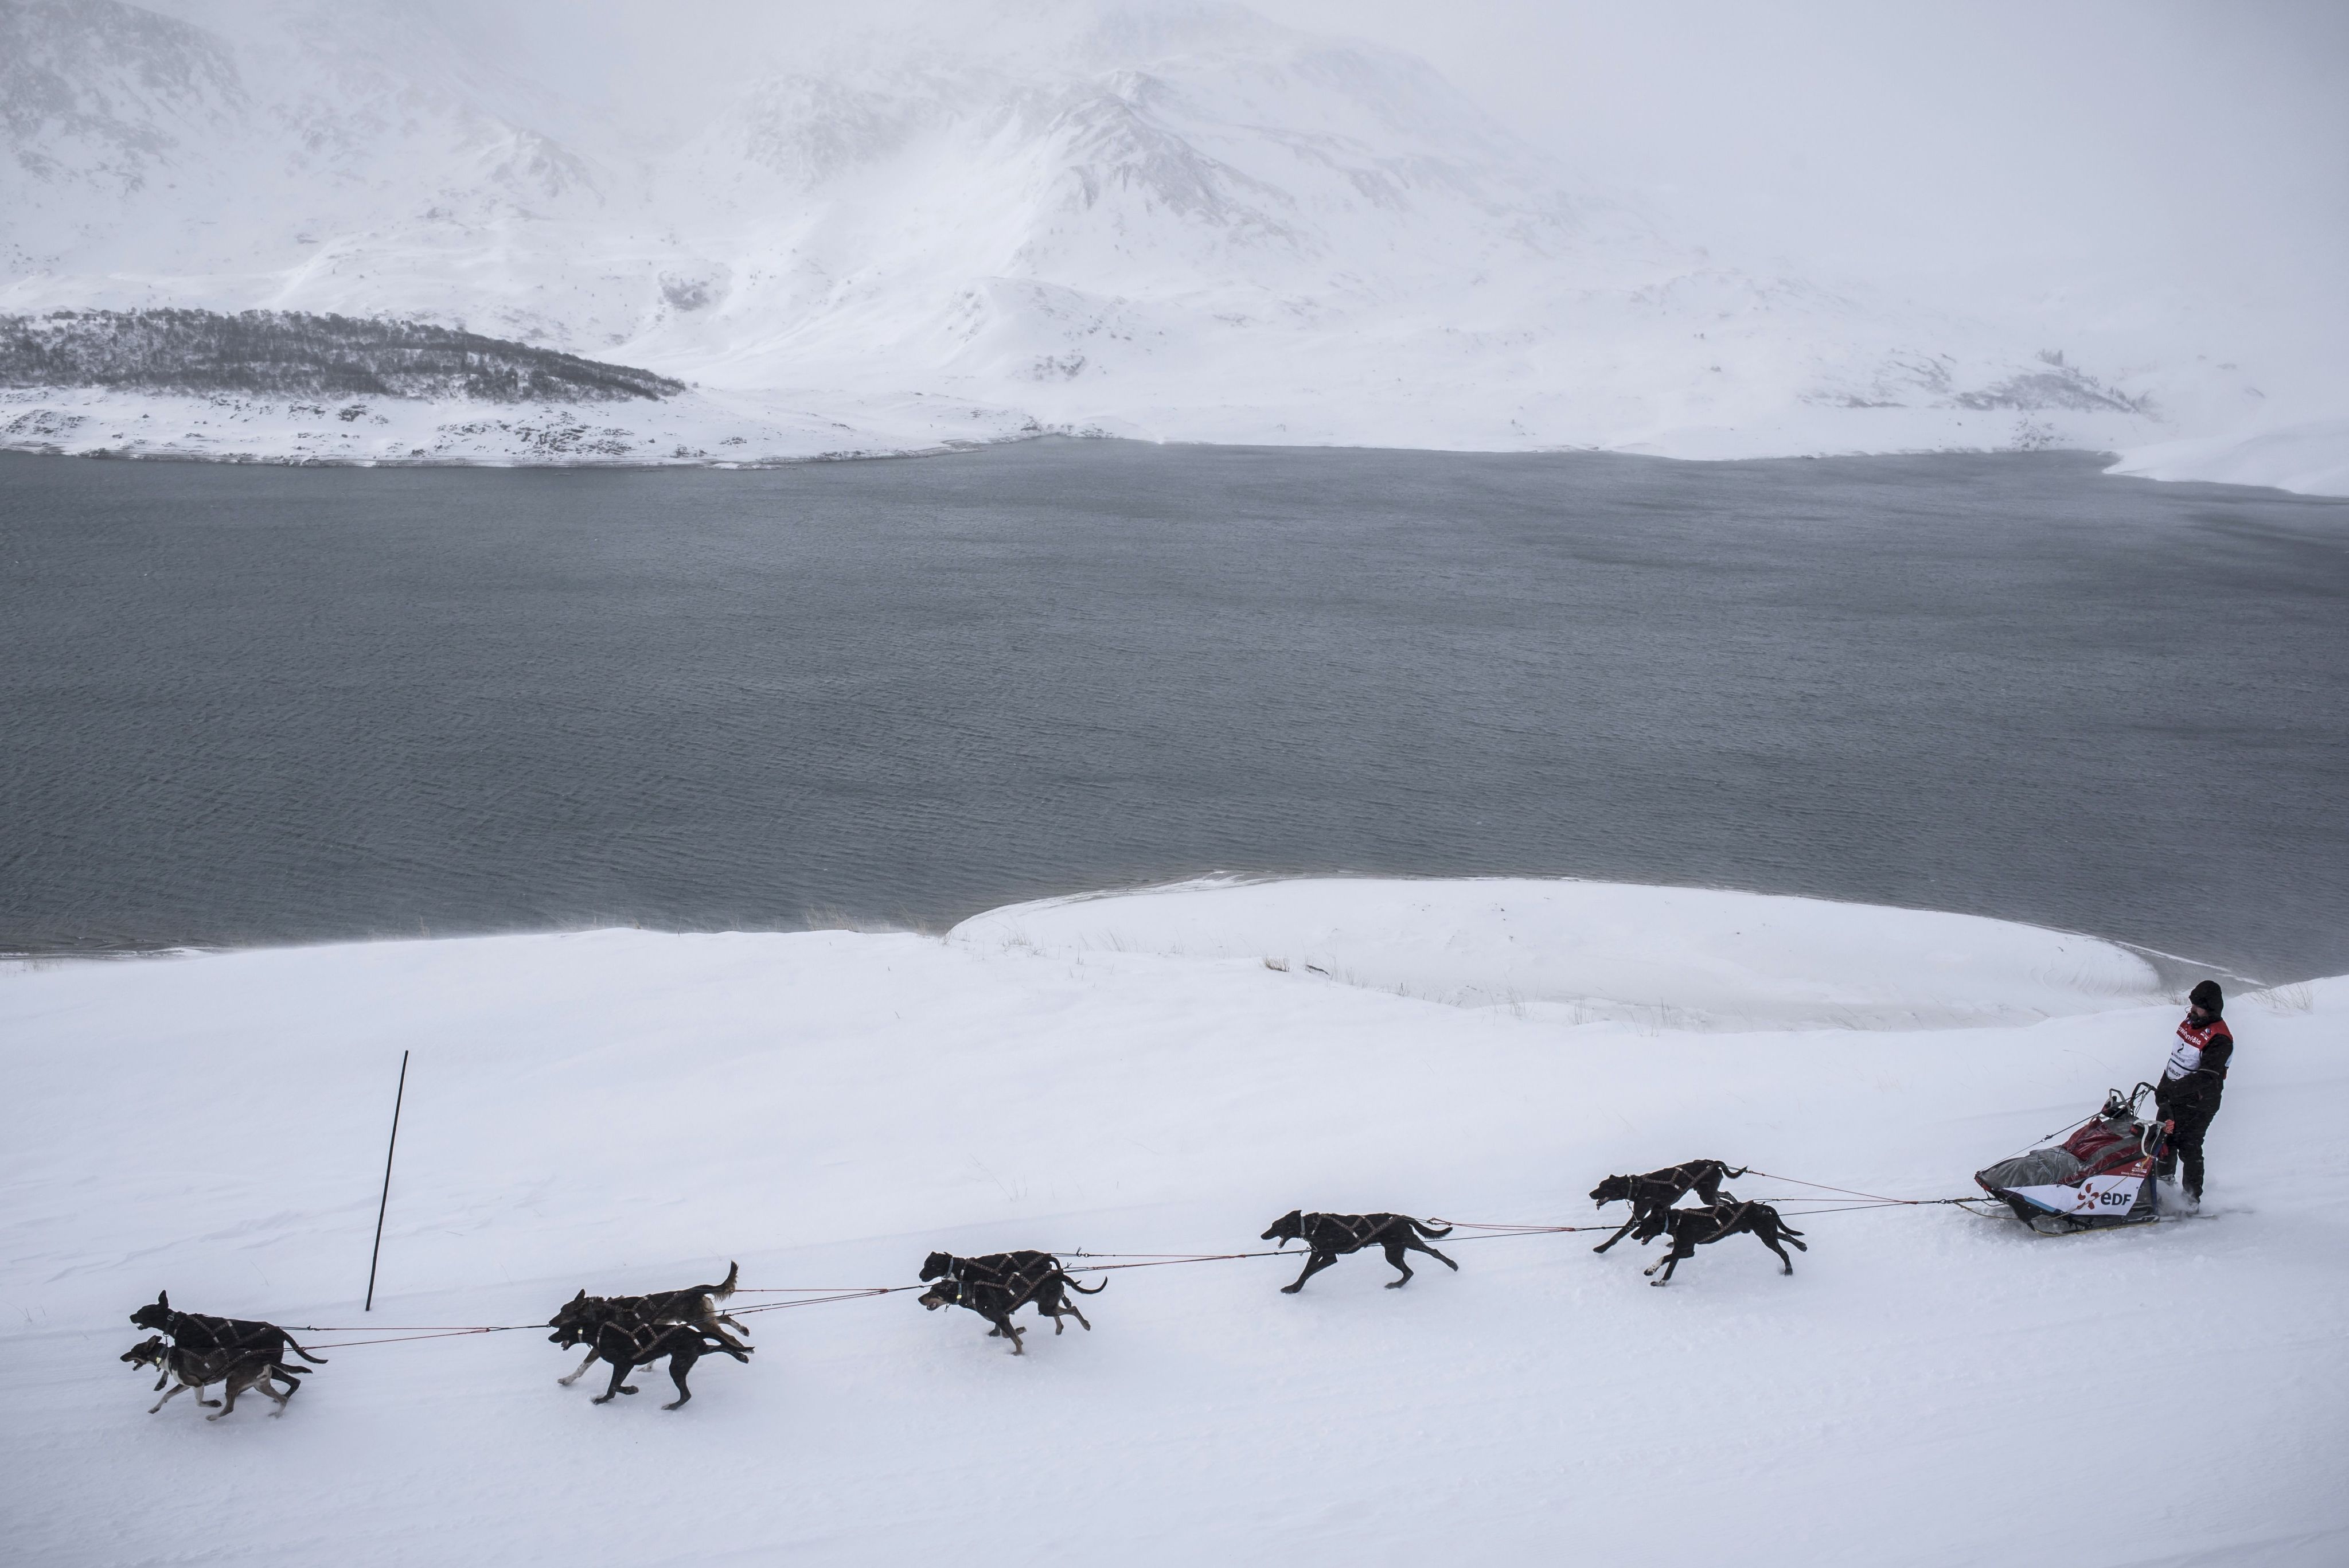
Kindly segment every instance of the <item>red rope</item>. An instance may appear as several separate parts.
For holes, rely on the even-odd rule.
[[[1117,1270],[1171,1265],[1182,1263],[1282,1255],[1278,1249],[1266,1251],[1223,1254],[1192,1254],[1159,1255],[1155,1261],[1097,1265],[1085,1265],[1071,1269],[1064,1269],[1064,1272],[1112,1272]],[[1078,1254],[1072,1256],[1091,1255],[1113,1256],[1117,1254]]]
[[[347,1348],[356,1346],[478,1334],[544,1325],[501,1325],[493,1326],[447,1329],[423,1333],[408,1334],[386,1338],[315,1344],[305,1348],[313,1350]],[[323,1332],[343,1332],[330,1330]]]
[[[1056,1255],[1075,1258],[1107,1258],[1146,1259],[1174,1261],[1244,1256],[1253,1254],[1211,1254],[1139,1252],[1096,1252],[1082,1249]]]
[[[1756,1168],[1748,1168],[1751,1174],[1760,1175],[1771,1179],[1787,1180],[1796,1185],[1845,1195],[1868,1199],[1877,1202],[1898,1205],[1917,1204],[1931,1204],[1943,1200],[1924,1200],[1899,1199],[1785,1177],[1779,1174],[1761,1171]]]
[[[1972,1196],[1936,1199],[1881,1199],[1871,1202],[1822,1210],[1800,1210],[1794,1218],[1810,1218],[1822,1214],[1864,1210],[1879,1207],[1899,1206],[1943,1206],[1962,1205],[1982,1199]]]
[[[378,1332],[405,1333],[472,1333],[501,1332],[546,1325],[539,1324],[504,1325],[408,1325],[370,1324],[367,1325],[279,1325],[285,1332],[329,1333],[357,1333]]]
[[[921,1284],[890,1287],[855,1288],[832,1294],[811,1296],[792,1302],[760,1304],[738,1309],[740,1315],[827,1303],[839,1301],[879,1296],[906,1291],[926,1288]]]

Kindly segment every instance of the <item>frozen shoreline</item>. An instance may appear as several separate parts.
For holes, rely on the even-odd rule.
[[[1200,410],[1167,410],[1147,422],[1106,416],[1051,421],[1015,409],[921,394],[850,400],[825,412],[812,411],[810,400],[698,389],[659,402],[523,406],[356,399],[332,406],[238,396],[197,397],[68,389],[0,389],[0,450],[39,455],[315,466],[440,467],[762,468],[807,462],[940,455],[1045,436],[1126,439],[1170,444],[1502,452],[1595,452],[1697,461],[2067,450],[2110,457],[2112,475],[2265,487],[2313,495],[2349,495],[2349,421],[2306,422],[2282,431],[2145,443],[2143,423],[2110,418],[1930,410],[1803,410],[1778,421],[1643,431],[1564,443],[1506,438],[1470,423],[1448,430],[1414,429],[1407,414],[1365,420],[1363,430],[1257,425]]]

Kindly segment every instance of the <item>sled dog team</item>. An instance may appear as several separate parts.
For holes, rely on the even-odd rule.
[[[568,1350],[586,1346],[586,1358],[558,1384],[569,1387],[599,1361],[611,1366],[610,1384],[593,1404],[639,1392],[627,1379],[634,1371],[666,1360],[678,1397],[662,1407],[673,1411],[692,1398],[688,1377],[698,1359],[713,1352],[749,1363],[748,1328],[721,1308],[738,1289],[739,1263],[720,1282],[646,1295],[597,1298],[582,1289],[549,1320],[550,1341]],[[166,1292],[131,1314],[132,1324],[155,1333],[119,1359],[161,1371],[155,1390],[170,1387],[150,1414],[190,1388],[216,1421],[232,1412],[239,1394],[257,1389],[283,1413],[308,1368],[285,1364],[286,1353],[323,1366],[277,1325],[188,1314],[171,1308]],[[1740,1201],[1721,1190],[1723,1180],[1746,1174],[1715,1160],[1698,1160],[1637,1176],[1609,1176],[1589,1194],[1599,1207],[1625,1200],[1631,1217],[1595,1251],[1603,1253],[1628,1234],[1641,1242],[1668,1238],[1667,1255],[1646,1272],[1659,1286],[1700,1246],[1742,1232],[1755,1235],[1793,1272],[1780,1241],[1807,1248],[1767,1204]],[[989,1336],[1009,1339],[1014,1355],[1024,1355],[1023,1329],[1011,1321],[1013,1314],[1030,1305],[1061,1334],[1069,1316],[1089,1333],[1092,1325],[1071,1295],[1098,1294],[1108,1282],[1086,1289],[1050,1252],[1024,1251],[969,1257],[932,1251],[921,1269],[923,1307],[964,1306],[990,1323]],[[1451,1231],[1405,1215],[1309,1213],[1293,1210],[1265,1230],[1260,1240],[1305,1244],[1306,1267],[1282,1292],[1293,1294],[1340,1257],[1378,1246],[1399,1275],[1386,1288],[1401,1288],[1413,1277],[1405,1254],[1421,1251],[1456,1272],[1458,1264],[1429,1243]],[[204,1399],[203,1388],[222,1384],[223,1399]],[[1702,1207],[1674,1207],[1693,1192]]]
[[[674,1410],[691,1399],[688,1374],[701,1356],[714,1352],[748,1363],[747,1328],[719,1307],[736,1292],[739,1264],[721,1282],[649,1295],[594,1298],[583,1289],[549,1320],[550,1341],[567,1349],[587,1346],[586,1359],[559,1384],[569,1386],[599,1360],[612,1366],[609,1385],[595,1404],[638,1391],[626,1380],[636,1369],[667,1360],[678,1397],[663,1407]],[[160,1371],[151,1413],[191,1387],[214,1421],[230,1413],[240,1393],[258,1389],[282,1413],[308,1369],[285,1362],[285,1354],[323,1366],[277,1325],[181,1313],[163,1295],[130,1314],[133,1324],[154,1332],[119,1359]],[[1749,1171],[1702,1158],[1635,1176],[1609,1176],[1588,1194],[1599,1208],[1623,1200],[1630,1218],[1594,1251],[1603,1254],[1628,1235],[1640,1242],[1667,1239],[1665,1256],[1643,1272],[1661,1286],[1701,1247],[1742,1233],[1754,1236],[1793,1273],[1783,1242],[1806,1252],[1806,1242],[1768,1204],[1737,1199],[1721,1185]],[[1011,1322],[1014,1313],[1031,1305],[1061,1334],[1068,1316],[1090,1333],[1091,1325],[1072,1296],[1100,1293],[1078,1283],[1050,1252],[1027,1251],[966,1258],[933,1251],[921,1268],[923,1307],[964,1306],[990,1323],[989,1336],[1009,1339],[1014,1355],[1024,1355],[1024,1330]],[[2233,1047],[2219,984],[2207,979],[2195,986],[2167,1069],[2154,1091],[2163,1139],[2161,1176],[2181,1158],[2189,1210],[2202,1193],[2202,1138],[2217,1111]],[[1452,1231],[1397,1213],[1344,1215],[1290,1210],[1268,1228],[1259,1239],[1307,1246],[1306,1267],[1282,1292],[1293,1294],[1340,1257],[1378,1246],[1399,1275],[1387,1287],[1399,1289],[1414,1276],[1405,1255],[1421,1251],[1456,1272],[1457,1263],[1430,1244]],[[202,1390],[222,1384],[223,1399],[207,1400]]]

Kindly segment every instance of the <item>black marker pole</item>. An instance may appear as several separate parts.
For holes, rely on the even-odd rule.
[[[395,1110],[388,1148],[385,1172],[373,1251],[371,1254],[369,1277],[364,1311],[371,1312],[385,1216],[388,1207],[388,1187],[401,1106],[404,1096],[404,1084],[409,1052],[404,1049],[395,1101]]]

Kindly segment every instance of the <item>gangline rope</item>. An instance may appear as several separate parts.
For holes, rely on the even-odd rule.
[[[545,1328],[547,1324],[485,1325],[285,1325],[289,1332],[336,1334],[393,1328],[393,1334],[367,1339],[322,1343],[307,1348],[326,1350]],[[1063,1270],[1073,1274],[1267,1257],[1308,1255],[1278,1249],[1215,1253],[1096,1252],[1080,1249],[1056,1254],[1064,1258],[1132,1260],[1081,1263]],[[884,1296],[926,1288],[926,1283],[860,1287],[737,1287],[736,1294],[791,1295],[799,1299],[728,1307],[730,1315],[742,1315]],[[1865,1201],[1799,1210],[1800,1217],[1893,1207],[1962,1206],[1982,1200],[1979,1195],[1926,1199],[1898,1198],[1819,1183],[1750,1168],[1751,1174]],[[1430,1216],[1428,1225],[1481,1233],[1449,1237],[1454,1242],[1617,1230],[1621,1221],[1564,1225],[1530,1222],[1485,1222],[1454,1220]],[[1813,1204],[1835,1202],[1833,1198],[1791,1195],[1751,1201]]]

